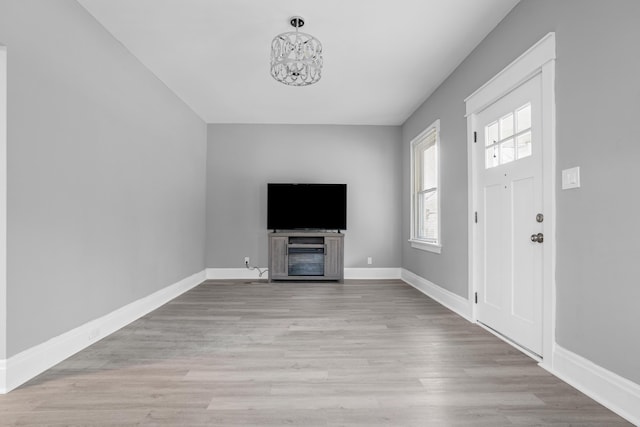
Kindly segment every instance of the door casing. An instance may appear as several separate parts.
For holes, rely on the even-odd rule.
[[[7,123],[8,119],[7,108],[7,50],[5,46],[0,45],[0,393],[6,393],[6,361],[4,367],[2,362],[6,359],[7,335],[7,169],[8,165],[7,156]]]
[[[555,340],[555,287],[556,237],[555,152],[555,62],[556,54],[555,32],[547,35],[472,94],[465,99],[467,124],[468,156],[468,191],[469,245],[468,249],[469,261],[469,300],[473,303],[479,286],[478,267],[480,260],[481,249],[478,244],[475,216],[477,209],[478,188],[477,184],[476,155],[473,149],[474,139],[474,131],[478,131],[476,122],[478,113],[537,74],[541,74],[542,86],[542,125],[543,177],[542,181],[545,240],[545,248],[542,261],[543,267],[542,359],[539,364],[548,370],[552,369],[552,357]],[[472,321],[477,322],[476,304],[472,304]],[[535,358],[532,354],[514,343],[509,343]]]

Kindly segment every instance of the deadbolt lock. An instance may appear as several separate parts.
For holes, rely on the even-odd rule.
[[[542,223],[544,220],[544,215],[542,213],[538,213],[536,216],[536,220],[538,223]]]

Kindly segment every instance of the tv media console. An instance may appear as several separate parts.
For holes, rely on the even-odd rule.
[[[276,280],[297,280],[301,281],[318,280],[331,280],[344,282],[344,235],[337,232],[314,232],[294,231],[292,232],[273,232],[269,234],[269,282]]]

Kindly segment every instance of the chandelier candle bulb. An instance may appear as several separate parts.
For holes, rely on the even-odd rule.
[[[289,23],[295,28],[296,32],[288,32],[277,35],[271,43],[271,74],[274,79],[284,84],[292,86],[307,86],[320,81],[323,62],[322,55],[322,44],[313,36],[298,31],[304,24],[303,18],[295,16],[289,19]]]

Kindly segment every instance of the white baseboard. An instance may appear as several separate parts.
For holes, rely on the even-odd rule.
[[[5,394],[8,392],[6,378],[7,378],[6,371],[7,362],[6,359],[0,359],[0,394]]]
[[[635,425],[640,425],[640,386],[556,344],[554,349],[551,373]]]
[[[402,269],[401,274],[401,279],[413,287],[461,316],[472,323],[472,307],[470,301],[439,286],[417,275],[406,269]]]
[[[368,280],[385,279],[383,280],[400,279],[401,277],[401,268],[344,268],[344,278],[347,279]]]
[[[244,268],[206,268],[206,280],[230,280],[259,279],[268,279],[268,272],[264,273],[261,278],[257,269],[251,270]],[[266,269],[261,267],[261,271]]]
[[[91,321],[51,339],[19,353],[5,360],[0,360],[0,393],[7,393],[41,373],[74,354],[152,311],[205,281],[205,272],[201,271],[145,297],[133,302],[97,319]]]
[[[400,279],[401,268],[345,268],[344,273],[345,279]],[[206,278],[209,280],[229,280],[260,279],[259,274],[257,270],[249,270],[245,268],[206,268]],[[268,279],[268,273],[264,273],[261,279]],[[264,270],[267,268],[260,268]]]

